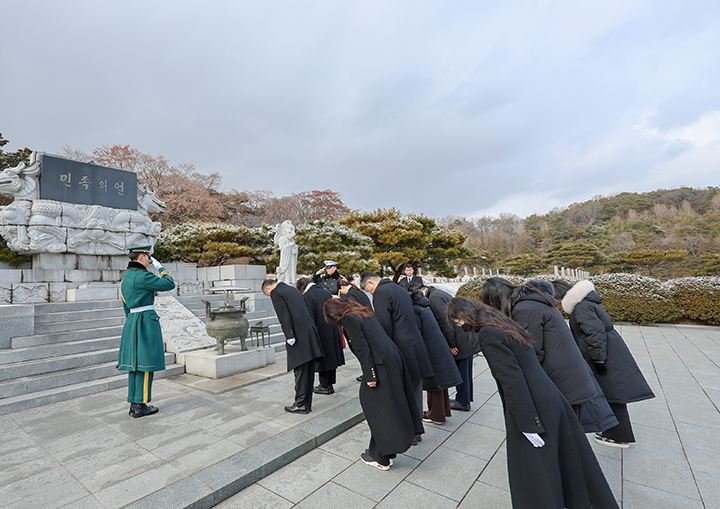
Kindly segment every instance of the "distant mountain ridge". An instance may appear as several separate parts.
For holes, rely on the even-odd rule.
[[[704,274],[717,274],[720,267],[720,187],[694,188],[682,187],[669,190],[662,189],[644,193],[622,193],[608,197],[598,196],[585,202],[573,204],[565,208],[556,208],[543,215],[534,214],[524,219],[512,214],[502,214],[498,217],[466,218],[451,216],[442,219],[441,224],[457,227],[469,236],[465,246],[489,253],[495,268],[508,269],[512,273],[523,273],[518,267],[513,268],[518,256],[545,269],[548,264],[562,264],[570,267],[581,266],[595,273],[625,271],[645,273],[665,278]],[[669,259],[656,261],[664,256]]]

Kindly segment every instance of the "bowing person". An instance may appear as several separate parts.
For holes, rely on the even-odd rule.
[[[334,385],[336,381],[336,375],[337,367],[345,364],[342,339],[340,327],[325,320],[323,312],[323,307],[326,301],[333,298],[329,291],[317,285],[308,276],[299,279],[296,285],[297,289],[302,292],[311,316],[316,326],[324,354],[324,358],[316,360],[315,370],[318,374],[319,385],[313,388],[313,392],[317,394],[330,395],[335,394]]]
[[[532,347],[533,340],[522,327],[495,309],[476,300],[457,296],[447,306],[448,319],[478,333],[482,351],[497,385],[504,411],[509,484],[513,509],[618,508],[617,504],[582,428],[572,408],[543,370]]]
[[[534,341],[533,346],[539,361],[545,372],[571,405],[586,432],[600,432],[617,425],[617,421],[601,389],[583,358],[563,317],[556,306],[553,287],[549,282],[533,280],[519,286],[514,286],[505,279],[494,277],[487,280],[480,292],[481,299],[488,305],[492,301],[500,306],[495,309],[511,309],[510,317],[528,332]]]
[[[417,324],[427,348],[428,354],[433,367],[434,375],[423,379],[423,388],[426,392],[428,410],[423,415],[423,421],[442,425],[451,414],[451,409],[448,388],[462,384],[463,380],[454,360],[449,346],[430,308],[430,303],[427,297],[420,291],[416,291],[411,294],[414,312],[416,316]]]
[[[343,330],[351,350],[359,360],[363,373],[363,381],[360,386],[359,397],[362,408],[371,431],[371,439],[367,450],[361,454],[361,461],[382,470],[389,470],[393,458],[409,449],[415,437],[424,432],[414,396],[413,386],[407,371],[402,354],[386,333],[378,320],[370,309],[350,299],[331,299],[326,302],[324,308],[325,317],[328,322],[343,326]]]
[[[314,321],[311,316],[302,293],[295,288],[276,280],[268,279],[263,282],[261,287],[264,294],[270,297],[287,343],[287,371],[293,370],[295,377],[295,400],[293,404],[285,407],[285,412],[306,414],[311,411],[312,403],[315,362],[324,356]]]
[[[644,377],[624,340],[614,327],[611,319],[601,304],[603,299],[595,292],[594,284],[588,280],[579,281],[573,286],[559,280],[553,282],[557,298],[562,300],[563,309],[570,315],[569,323],[575,340],[587,363],[591,366],[602,389],[619,424],[595,435],[595,441],[603,445],[622,448],[627,448],[635,439],[627,407],[628,403],[654,398],[654,394]]]

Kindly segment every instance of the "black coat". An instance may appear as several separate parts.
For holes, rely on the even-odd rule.
[[[512,338],[504,337],[495,327],[483,327],[479,332],[481,347],[492,374],[496,381],[503,405],[507,438],[506,442],[509,484],[514,509],[606,508],[618,508],[617,504],[582,428],[569,404],[548,377],[540,365],[533,349],[524,347]],[[522,433],[538,433],[545,442],[543,447],[535,448]]]
[[[609,403],[628,403],[653,398],[654,394],[649,386],[622,337],[615,329],[609,316],[601,305],[602,299],[594,290],[594,285],[589,281],[580,281],[568,291],[562,301],[564,310],[570,314],[570,326],[575,339],[585,359],[595,371],[597,379]],[[603,375],[597,374],[596,363],[603,362],[608,371]]]
[[[373,308],[369,298],[363,291],[351,286],[347,294],[340,294],[340,299],[347,299],[349,298],[354,300],[360,304],[369,308],[372,310]]]
[[[424,284],[422,277],[414,274],[409,280],[407,276],[403,276],[398,282],[399,286],[403,288],[406,292],[412,284]]]
[[[411,298],[408,292],[384,277],[378,284],[373,294],[373,304],[376,315],[386,333],[393,341],[399,349],[403,356],[412,381],[433,377],[434,373],[424,341],[417,326]]]
[[[317,329],[324,356],[316,362],[315,371],[318,372],[330,371],[345,364],[345,360],[343,351],[342,336],[340,327],[325,320],[323,308],[328,299],[333,299],[332,295],[326,290],[316,285],[312,285],[305,291],[304,296],[308,309]]]
[[[539,361],[549,377],[571,405],[578,405],[589,401],[598,395],[589,370],[565,320],[554,304],[553,293],[544,297],[537,291],[533,291],[529,285],[522,285],[517,287],[513,295],[514,304],[511,317],[531,335],[535,341],[534,346]],[[550,283],[545,283],[551,289]]]
[[[344,276],[340,275],[337,269],[331,276],[326,273],[320,274],[315,274],[312,279],[315,284],[328,291],[333,295],[338,295],[338,281],[341,279],[347,280]]]
[[[448,321],[446,309],[447,305],[453,297],[445,291],[433,287],[429,287],[426,294],[430,303],[430,308],[450,348],[458,348],[458,353],[453,357],[459,361],[471,357],[480,351],[480,346],[477,334],[465,331],[458,325]]]
[[[359,360],[363,373],[363,378],[359,391],[359,399],[372,434],[382,455],[400,454],[409,449],[415,436],[424,432],[411,381],[400,352],[384,331],[376,317],[372,316],[362,319],[348,312],[342,319],[343,330],[351,350]],[[377,381],[377,387],[368,387],[367,381]]]
[[[317,329],[309,311],[302,293],[295,288],[280,282],[272,291],[270,296],[275,311],[286,339],[295,338],[296,343],[292,346],[286,344],[287,356],[287,371],[292,370],[310,361],[323,357],[323,351],[318,336]]]
[[[441,391],[461,384],[463,380],[455,362],[449,346],[446,341],[431,310],[428,298],[418,291],[411,295],[413,306],[418,326],[424,341],[435,373],[433,377],[423,378],[423,389],[427,391]]]

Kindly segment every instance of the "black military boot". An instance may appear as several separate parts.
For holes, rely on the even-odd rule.
[[[138,405],[139,404],[133,403],[130,404],[129,415],[132,416],[133,416],[135,409]]]
[[[158,408],[150,405],[148,405],[144,404],[134,404],[135,406],[133,410],[132,417],[137,418],[157,413],[159,410]]]

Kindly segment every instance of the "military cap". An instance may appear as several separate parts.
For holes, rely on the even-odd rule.
[[[127,248],[128,252],[143,253],[150,254],[152,246],[150,245],[146,245],[148,246],[136,246]]]

